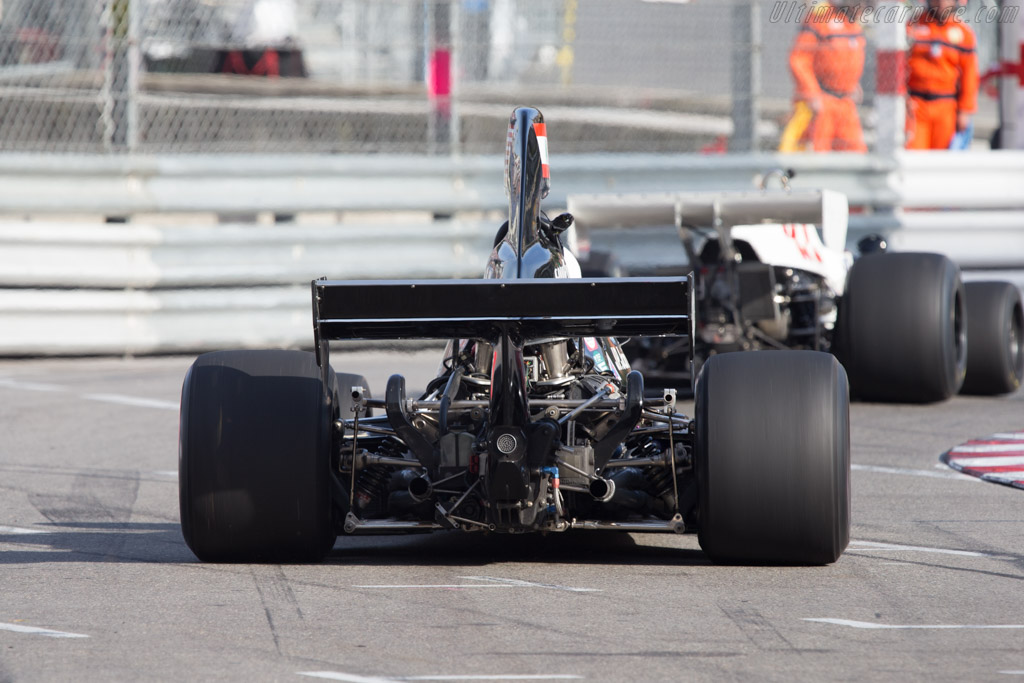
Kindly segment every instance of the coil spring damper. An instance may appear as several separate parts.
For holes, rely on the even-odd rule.
[[[383,502],[385,498],[390,477],[390,473],[387,468],[379,466],[370,466],[363,469],[358,476],[355,486],[354,507],[363,512],[377,512],[382,511]]]

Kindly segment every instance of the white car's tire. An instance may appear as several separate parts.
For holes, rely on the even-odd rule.
[[[1024,380],[1024,309],[1019,288],[1008,282],[995,281],[991,282],[969,282],[965,284],[968,318],[968,351],[966,376],[961,392],[967,394],[994,395],[1012,392],[1018,389]]]
[[[947,257],[937,254],[907,252],[866,255],[857,260],[850,269],[845,293],[840,303],[834,350],[848,371],[852,395],[860,400],[928,403],[948,399],[959,391],[965,377],[968,345],[966,296],[958,267]]]

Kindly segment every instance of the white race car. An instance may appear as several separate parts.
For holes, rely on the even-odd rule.
[[[590,244],[595,229],[665,225],[677,228],[695,279],[696,334],[692,366],[683,344],[663,339],[641,340],[625,346],[633,364],[649,378],[676,385],[693,382],[700,364],[715,353],[764,349],[807,349],[834,352],[848,370],[852,395],[865,400],[928,402],[944,400],[956,393],[1001,394],[1018,390],[1024,375],[1024,318],[1020,291],[1009,282],[962,282],[959,268],[943,254],[887,252],[884,239],[862,239],[857,254],[846,251],[848,208],[846,197],[838,192],[773,190],[747,192],[571,195],[567,207],[575,217],[579,243]]]

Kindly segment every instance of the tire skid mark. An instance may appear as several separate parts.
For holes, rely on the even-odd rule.
[[[409,611],[420,608],[437,612],[446,616],[449,623],[476,622],[486,622],[494,618],[493,605],[488,605],[486,609],[474,604],[461,604],[448,601],[439,602],[423,593],[415,592],[410,594],[385,591],[378,593],[377,600],[391,608],[397,607]],[[602,651],[613,649],[619,644],[616,639],[596,636],[587,624],[581,627],[552,626],[538,619],[534,620],[523,617],[517,617],[506,614],[502,616],[503,624],[511,629],[519,629],[536,633],[538,637],[550,637],[553,642],[576,642],[583,639]],[[484,649],[476,653],[481,655],[496,656],[509,654],[505,652]],[[303,585],[322,585],[299,582]]]
[[[761,650],[779,651],[784,650],[796,650],[793,644],[784,637],[768,619],[757,610],[750,607],[719,603],[718,607],[743,634],[748,639]]]
[[[102,478],[79,474],[75,476],[69,493],[29,493],[27,497],[31,505],[44,517],[52,523],[59,525],[72,525],[84,523],[117,524],[126,524],[130,521],[137,498],[140,484],[138,472],[133,472],[130,477]],[[82,552],[99,555],[110,561],[134,554],[125,551],[125,547],[134,540],[130,534],[118,533],[91,534],[87,538],[91,546],[78,549]]]
[[[100,478],[79,474],[74,476],[69,494],[36,493],[29,495],[30,502],[40,513],[50,521],[58,524],[62,523],[92,521],[124,523],[129,521],[137,498],[140,482],[138,472],[132,472],[116,478],[106,477]]]
[[[939,569],[979,576],[1008,579],[1016,581],[1024,581],[1024,573],[1014,574],[1004,571],[998,571],[959,566],[937,562],[930,562],[901,557],[898,562],[903,565],[910,565],[935,569]],[[1008,560],[1017,566],[1022,566],[1022,560],[1018,557],[1010,555],[1002,557],[994,557],[990,559]],[[890,608],[894,608],[894,604],[886,604]]]
[[[294,633],[298,632],[296,626],[301,626],[305,620],[303,614],[282,567],[278,565],[270,566],[251,566],[250,572],[265,615],[276,652],[282,654],[279,632]]]
[[[140,511],[136,507],[140,484],[144,482],[176,483],[156,472],[92,469],[74,469],[64,466],[14,465],[0,465],[0,472],[31,474],[72,478],[70,493],[56,493],[51,490],[40,492],[23,485],[0,486],[0,490],[21,494],[54,527],[66,527],[65,529],[53,528],[38,533],[56,534],[79,533],[83,526],[101,526],[108,532],[105,537],[118,543],[104,543],[113,556],[122,559],[135,559],[138,553],[124,553],[119,550],[132,540],[127,533],[152,525],[142,522],[140,527],[130,521],[135,516],[178,525],[178,516],[165,514],[162,510],[145,509]],[[75,550],[85,555],[104,554],[91,546],[82,546]],[[90,535],[86,537],[90,543],[100,536]]]

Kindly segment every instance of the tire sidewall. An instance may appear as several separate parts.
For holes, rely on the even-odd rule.
[[[714,561],[795,564],[825,564],[836,560],[848,544],[850,520],[849,436],[849,403],[846,373],[837,360],[827,354],[810,351],[765,351],[748,353],[719,354],[708,359],[697,382],[695,397],[695,471],[698,487],[699,543]]]
[[[965,284],[966,299],[969,317],[969,336],[970,342],[966,378],[961,391],[966,394],[993,395],[1013,392],[1019,388],[1024,374],[1024,343],[1021,338],[1024,334],[1024,311],[1022,307],[1020,290],[1012,283],[1001,281],[976,281]],[[1016,336],[1017,348],[1012,348],[1011,339]]]
[[[846,289],[840,303],[834,350],[848,371],[853,394],[864,400],[931,402],[947,399],[958,392],[964,381],[967,358],[967,309],[965,292],[958,266],[941,254],[905,252],[874,254],[861,257],[850,269]]]
[[[179,500],[182,531],[188,545],[202,561],[318,561],[330,550],[335,540],[329,484],[333,421],[338,409],[337,382],[330,370],[326,392],[312,354],[282,351],[205,353],[190,367],[183,382],[179,442]],[[283,389],[281,396],[267,385]]]

